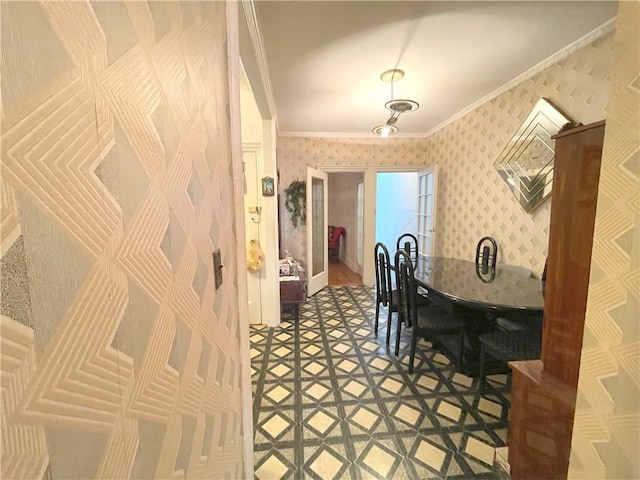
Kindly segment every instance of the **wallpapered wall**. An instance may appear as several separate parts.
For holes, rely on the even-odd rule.
[[[476,240],[485,235],[493,235],[500,245],[499,262],[523,265],[540,275],[546,258],[550,205],[549,201],[532,215],[524,211],[492,165],[502,149],[530,112],[537,100],[542,97],[548,98],[574,120],[585,124],[605,118],[612,58],[612,32],[473,111],[425,139],[327,138],[278,137],[278,160],[283,188],[296,178],[304,178],[306,166],[422,166],[439,164],[439,186],[437,212],[438,228],[436,248],[438,255],[467,259],[473,259]],[[303,251],[302,228],[293,229],[284,211],[284,243],[289,251]]]
[[[231,171],[226,6],[223,2],[68,2],[2,2],[2,18],[2,304],[1,330],[2,406],[2,478],[241,478],[242,472],[241,406],[235,222],[232,209],[234,188]],[[212,274],[212,251],[221,248],[225,274],[225,283],[216,292]]]
[[[439,164],[438,220],[437,250],[441,256],[472,259],[477,240],[484,235],[491,235],[499,244],[498,262],[529,267],[539,276],[542,272],[547,252],[550,200],[532,214],[525,213],[492,164],[540,98],[546,98],[576,122],[587,124],[605,118],[612,58],[613,31],[563,60],[499,96],[426,139],[426,162]]]
[[[614,63],[599,187],[590,282],[570,467],[569,478],[627,479],[640,477],[638,454],[640,450],[640,345],[639,330],[640,306],[640,2],[620,2],[614,49]]]

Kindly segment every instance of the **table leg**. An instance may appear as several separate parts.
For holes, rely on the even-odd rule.
[[[479,337],[480,335],[494,331],[496,327],[496,319],[494,315],[490,313],[454,304],[453,307],[453,312],[458,318],[462,318],[465,322],[465,328],[466,342],[463,361],[463,372],[470,376],[477,376],[479,372],[480,362],[480,344]]]

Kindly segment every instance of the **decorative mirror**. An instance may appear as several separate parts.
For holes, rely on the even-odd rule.
[[[505,147],[494,164],[495,168],[514,194],[526,212],[531,213],[541,206],[551,193],[553,180],[554,142],[550,137],[556,134],[568,124],[573,125],[572,121],[545,99],[540,99],[535,105],[533,110],[520,127],[509,143]]]

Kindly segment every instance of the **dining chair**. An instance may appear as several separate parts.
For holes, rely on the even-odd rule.
[[[479,389],[480,395],[484,394],[486,379],[486,366],[489,356],[499,361],[506,371],[508,361],[515,361],[539,359],[541,355],[542,331],[542,312],[527,316],[523,314],[510,317],[510,325],[516,325],[520,328],[503,329],[499,327],[496,331],[479,336],[480,348]]]
[[[418,247],[418,241],[416,236],[410,233],[404,233],[397,238],[396,245],[396,251],[403,249],[411,258],[414,263],[414,269],[416,266],[419,252]]]
[[[377,242],[374,248],[376,281],[376,307],[374,329],[376,336],[378,332],[380,308],[381,305],[387,307],[388,313],[387,322],[386,345],[388,346],[390,342],[390,336],[392,313],[399,313],[399,308],[397,291],[394,291],[391,279],[391,269],[389,252],[385,244],[381,242]]]
[[[458,351],[455,356],[455,363],[457,371],[461,369],[464,344],[464,321],[455,317],[450,311],[433,303],[426,305],[418,305],[418,295],[416,289],[412,259],[404,250],[398,250],[394,258],[400,308],[400,314],[406,322],[408,328],[412,329],[409,364],[409,373],[413,373],[413,368],[418,338],[428,338],[434,346],[438,337],[444,335],[455,335],[459,336]],[[399,346],[400,324],[399,320],[396,342],[396,356],[398,353]]]
[[[475,262],[476,264],[481,266],[484,270],[495,267],[498,253],[498,247],[496,242],[491,236],[485,236],[479,240],[476,247]]]
[[[404,233],[397,238],[396,245],[396,251],[403,250],[410,255],[414,268],[417,268],[419,256],[418,241],[416,236],[410,233]],[[429,292],[423,287],[419,286],[417,291],[418,293],[418,304],[429,304]]]
[[[328,226],[328,258],[330,263],[338,263],[340,255],[340,241],[341,237],[346,235],[346,231],[344,227],[338,226]]]

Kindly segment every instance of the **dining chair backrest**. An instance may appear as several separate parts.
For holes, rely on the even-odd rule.
[[[374,248],[376,271],[376,295],[377,301],[381,301],[386,307],[390,300],[390,293],[392,289],[390,258],[388,250],[384,243],[378,242]]]
[[[405,321],[409,327],[415,324],[416,318],[416,314],[417,292],[414,275],[415,270],[413,264],[413,258],[401,249],[396,252],[394,259],[396,278],[396,287],[398,292],[399,302],[399,307]]]
[[[485,236],[477,243],[475,259],[476,264],[480,265],[484,268],[491,267],[495,267],[498,251],[498,247],[496,242],[491,236]]]
[[[416,236],[410,233],[404,233],[397,239],[396,244],[396,251],[400,250],[404,250],[408,254],[412,260],[415,267],[418,256],[418,241]]]

